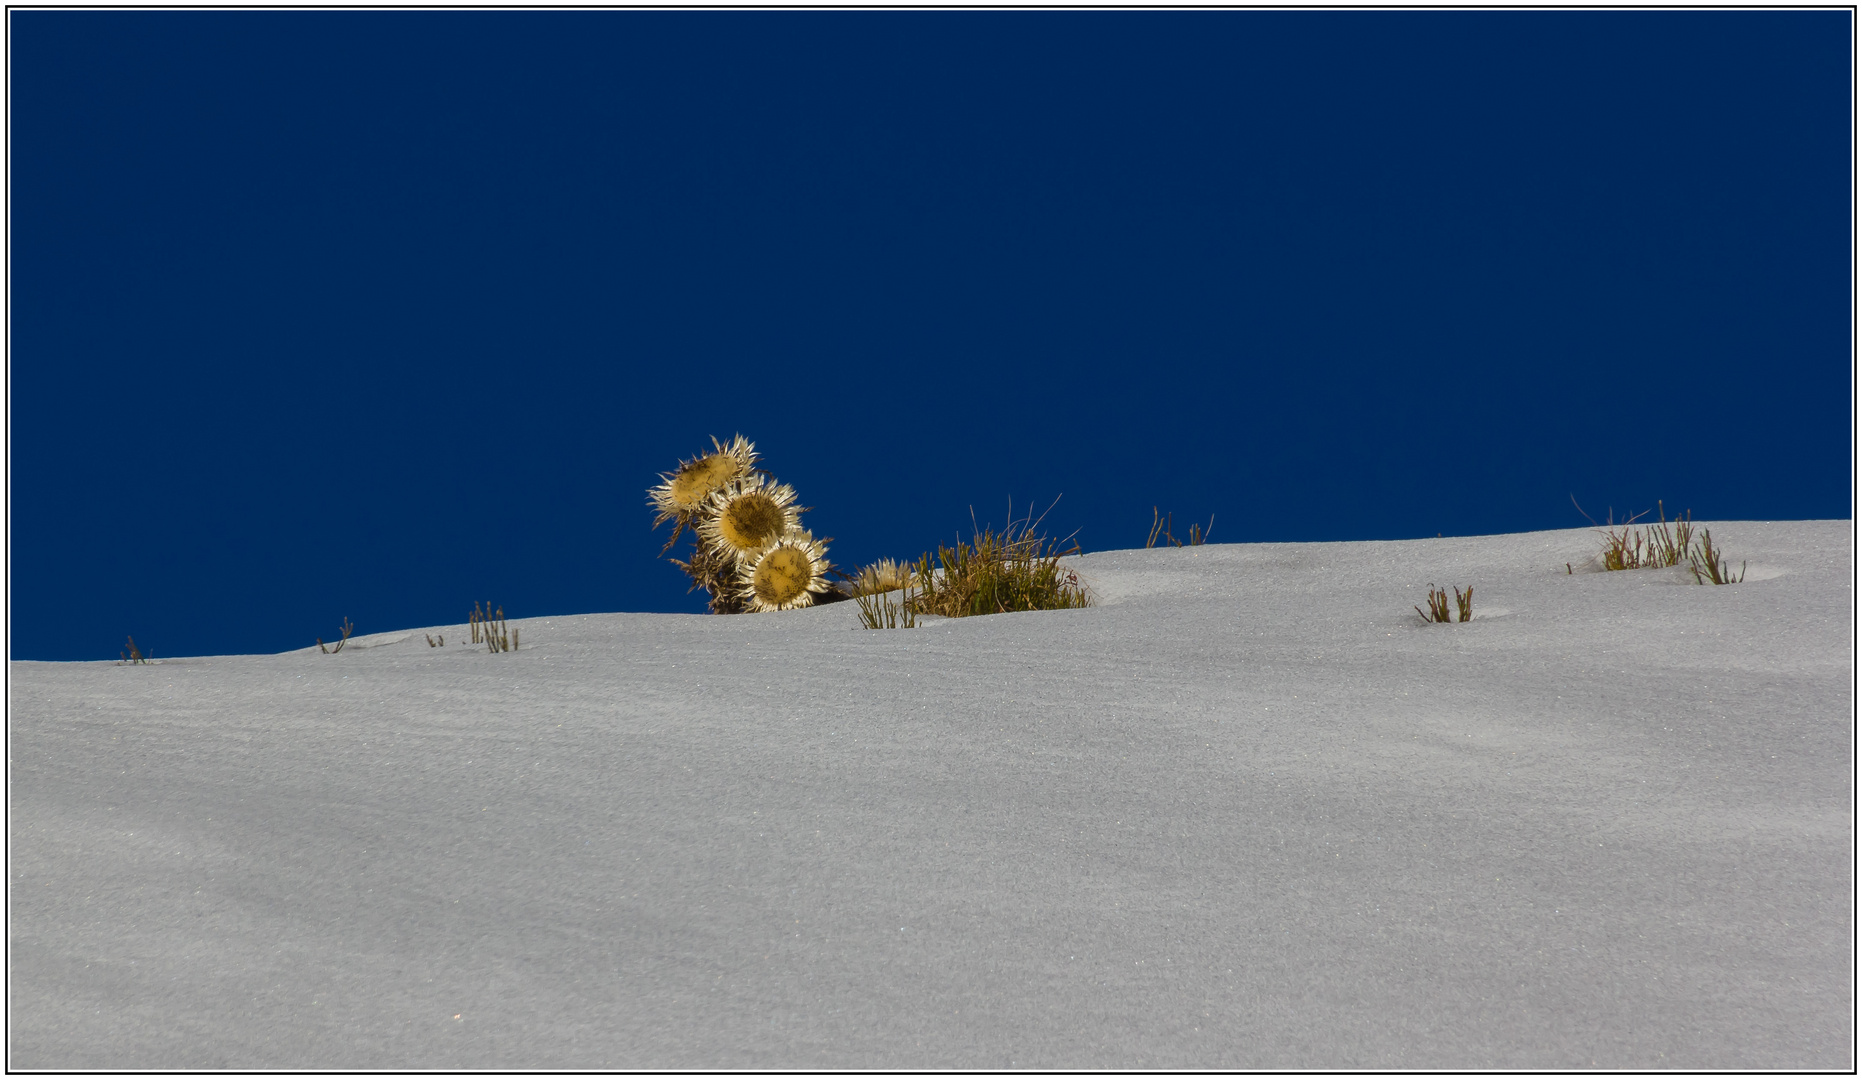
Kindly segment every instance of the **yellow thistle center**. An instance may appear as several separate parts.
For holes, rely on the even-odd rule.
[[[718,532],[730,546],[739,551],[755,551],[783,533],[787,524],[782,508],[769,496],[760,492],[752,492],[732,500],[719,515]]]
[[[813,576],[812,562],[805,551],[783,545],[764,556],[758,564],[753,577],[753,588],[758,598],[766,603],[779,605],[792,603],[803,595]]]
[[[738,466],[735,459],[725,454],[710,454],[683,466],[672,479],[670,490],[672,502],[683,510],[695,507],[714,491],[720,489],[735,476]]]

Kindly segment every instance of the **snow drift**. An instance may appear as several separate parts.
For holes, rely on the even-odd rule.
[[[1705,588],[1672,571],[1589,572],[1594,530],[1378,543],[1255,544],[1091,553],[1073,560],[1097,606],[860,630],[853,604],[731,617],[617,614],[521,619],[522,649],[497,656],[462,644],[462,625],[361,637],[341,652],[169,659],[154,665],[11,663],[12,1068],[245,1068],[1853,1068],[1853,529],[1846,522],[1709,523],[1749,580]],[[1412,610],[1429,583],[1477,587],[1473,622],[1425,626]]]

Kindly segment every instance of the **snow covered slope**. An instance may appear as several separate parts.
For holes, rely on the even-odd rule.
[[[1699,588],[1671,571],[1595,573],[1593,530],[1399,542],[1250,545],[1094,553],[1076,561],[1099,606],[861,631],[853,605],[736,617],[615,614],[516,620],[524,648],[496,656],[466,644],[463,625],[357,639],[343,652],[171,659],[148,665],[11,663],[11,1067],[17,1068],[1180,1068],[1184,1067],[1853,1068],[1853,526],[1846,522],[1711,523],[1716,542],[1751,567],[1743,585]],[[1476,587],[1473,622],[1425,626],[1412,611],[1429,583]]]

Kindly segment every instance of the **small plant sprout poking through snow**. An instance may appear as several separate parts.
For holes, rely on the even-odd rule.
[[[1430,612],[1424,613],[1419,606],[1414,608],[1425,622],[1450,622],[1447,606],[1447,595],[1445,591],[1437,589],[1432,582],[1427,595]]]
[[[1458,620],[1451,618],[1448,605],[1448,594],[1431,583],[1427,595],[1430,610],[1426,613],[1419,608],[1414,608],[1426,623],[1449,623],[1453,621],[1466,622],[1471,621],[1473,585],[1464,590],[1456,587],[1454,591]]]
[[[321,651],[327,654],[339,653],[351,635],[353,627],[349,619],[346,616],[339,629],[341,637],[334,648],[326,647],[322,639],[318,638],[317,643]]]
[[[514,651],[518,646],[518,631],[513,629],[507,631],[504,614],[501,606],[494,612],[488,600],[482,612],[476,601],[468,620],[473,644],[485,643],[492,653]]]
[[[1743,582],[1746,570],[1746,563],[1742,561],[1741,571],[1737,577],[1731,575],[1729,566],[1712,544],[1710,530],[1704,532],[1698,552],[1690,555],[1690,570],[1698,584],[1710,583],[1720,585]]]
[[[829,566],[825,558],[825,546],[806,530],[794,528],[740,564],[738,583],[748,606],[754,611],[778,611],[809,606],[814,602],[816,593],[824,592],[828,587],[825,576]]]

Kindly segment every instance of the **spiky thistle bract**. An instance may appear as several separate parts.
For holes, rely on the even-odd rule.
[[[753,611],[779,611],[809,606],[814,602],[815,594],[827,591],[826,575],[831,566],[825,558],[826,546],[807,530],[793,527],[777,540],[740,562],[738,581],[744,603]]]
[[[862,569],[852,582],[854,595],[859,596],[895,591],[911,586],[915,580],[914,570],[910,563],[903,563],[890,559],[882,559]]]
[[[669,520],[677,521],[674,540],[684,528],[691,526],[711,496],[734,481],[752,476],[757,455],[753,444],[738,433],[727,446],[713,436],[714,451],[681,462],[673,472],[660,474],[662,482],[649,489],[649,500],[657,514],[653,524],[655,528]]]
[[[775,483],[762,475],[734,481],[710,496],[698,516],[698,534],[714,551],[726,554],[739,561],[761,551],[799,526],[799,511],[794,505],[796,494],[791,486]]]

